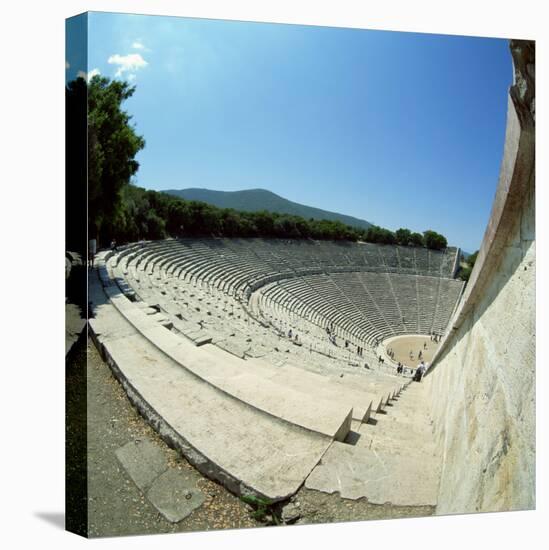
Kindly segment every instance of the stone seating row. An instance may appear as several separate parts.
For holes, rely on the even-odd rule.
[[[242,357],[260,354],[267,354],[272,350],[280,347],[280,338],[275,337],[258,324],[254,331],[252,322],[243,329],[238,327],[238,321],[235,316],[231,317],[230,324],[217,320],[227,316],[227,312],[218,311],[215,315],[210,317],[200,314],[198,319],[194,316],[189,317],[189,293],[186,294],[186,302],[181,302],[179,297],[171,293],[166,284],[184,284],[183,280],[172,278],[160,269],[156,277],[149,277],[148,273],[141,276],[149,279],[149,283],[145,288],[129,275],[136,270],[129,264],[127,273],[131,283],[143,299],[152,301],[165,312],[169,314],[172,321],[172,327],[197,343],[197,341],[205,342],[211,340],[218,346]],[[319,345],[317,339],[309,338],[302,332],[303,343],[309,352],[318,352],[348,364],[352,354],[347,351],[332,348],[328,353],[324,346]],[[195,294],[202,293],[201,288],[189,285]],[[237,302],[233,302],[232,307],[241,307]],[[227,328],[229,328],[232,338],[227,337]],[[373,357],[369,357],[368,362],[373,364]],[[253,340],[253,344],[244,343]],[[199,331],[198,322],[202,325]],[[211,310],[216,307],[213,303]],[[178,314],[181,320],[177,319]]]
[[[189,324],[181,331],[195,342],[195,336],[199,337],[204,341],[213,334],[219,335],[212,340],[216,345],[241,357],[249,356],[268,355],[273,349],[280,348],[281,340],[276,338],[262,327],[260,335],[257,330],[253,331],[251,325],[246,327],[249,331],[245,334],[240,334],[238,330],[233,330],[232,338],[226,338],[226,324],[216,326],[209,322],[207,317],[201,317],[204,323],[202,329],[198,331],[198,326]],[[293,317],[293,328],[300,331],[304,353],[301,353],[300,361],[303,360],[303,354],[318,353],[330,358],[332,368],[325,368],[327,372],[333,372],[336,368],[345,372],[345,368],[350,365],[355,367],[361,364],[375,365],[375,356],[365,353],[359,358],[356,354],[356,348],[353,355],[350,349],[337,348],[329,344],[327,347],[324,334],[324,342],[312,334],[308,334],[308,328],[299,328],[299,318]],[[182,311],[189,304],[174,302],[163,308],[173,315],[178,310]],[[151,285],[145,291],[140,291],[144,299],[150,299]],[[161,280],[167,282],[167,275],[160,271]],[[232,317],[229,327],[234,327],[236,318]],[[174,319],[173,324],[175,329],[179,329],[178,321]],[[195,293],[201,292],[200,288],[191,286]],[[151,279],[152,286],[156,286],[156,278]],[[288,325],[281,333],[286,334],[289,327]],[[246,344],[242,342],[253,340],[253,344]],[[282,347],[289,351],[287,346],[282,341]],[[159,299],[169,299],[166,295]],[[128,268],[132,272],[132,265]],[[187,331],[193,331],[194,335]],[[298,347],[293,350],[299,351]],[[322,360],[321,356],[316,358]],[[340,342],[341,347],[344,342]]]
[[[212,322],[227,316],[227,312],[220,309],[218,312],[210,317],[202,316],[203,327],[204,331],[217,334],[213,341],[220,347],[224,347],[227,343],[226,332],[228,326],[233,333],[236,333],[237,338],[232,338],[233,342],[237,341],[239,331],[241,331],[241,337],[246,337],[250,342],[253,338],[253,346],[247,346],[254,349],[241,349],[246,353],[239,353],[240,356],[250,356],[258,354],[257,347],[264,349],[280,347],[280,338],[274,336],[262,326],[256,323],[249,322],[244,328],[237,327],[239,321],[233,316],[229,325],[222,322],[216,326]],[[159,296],[157,292],[154,298],[172,317],[179,311],[185,318],[189,316],[184,310],[189,307],[188,302],[184,303],[178,302],[176,296]],[[151,278],[149,287],[146,291],[141,293],[146,299],[150,298],[150,292],[152,288],[159,287],[155,290],[162,292],[168,286],[183,284],[181,280],[171,278],[166,274],[161,269],[157,278]],[[214,301],[220,299],[214,295],[209,295],[204,291],[197,287],[190,285],[189,288],[196,294],[201,294],[207,300]],[[335,359],[339,359],[348,363],[351,354],[345,350],[340,353],[332,353],[329,355]],[[310,345],[305,340],[304,344],[308,347],[309,351],[319,351],[317,344]],[[233,302],[232,307],[240,308],[242,314],[245,311],[237,302]],[[173,320],[173,324],[175,328],[179,328],[177,320]],[[217,306],[213,302],[210,309],[214,310]],[[161,302],[161,300],[173,300],[173,302]],[[190,289],[186,295],[188,300]],[[373,357],[368,360],[373,363]],[[246,317],[247,322],[252,320]],[[302,339],[305,335],[302,332]],[[257,325],[254,330],[254,324]],[[225,300],[228,299],[225,295]]]
[[[342,330],[344,335],[351,335],[361,342],[371,343],[397,334],[443,332],[460,295],[463,285],[461,281],[431,277],[360,272],[353,274],[335,274],[304,277],[282,281],[276,285],[269,285],[262,290],[260,304],[264,307],[293,311],[323,328],[333,325]]]
[[[343,441],[350,428],[349,403],[353,411],[352,417],[360,421],[366,421],[372,410],[372,401],[364,400],[364,396],[374,396],[373,406],[378,411],[400,392],[393,387],[376,403],[376,392],[371,383],[357,389],[356,384],[314,376],[301,369],[288,365],[278,368],[267,362],[237,361],[210,344],[198,348],[188,345],[158,322],[156,309],[145,303],[130,301],[121,291],[107,268],[103,282],[104,288],[98,283],[89,290],[94,316],[90,321],[92,333],[108,361],[136,405],[166,437],[206,474],[219,480],[237,493],[251,492],[275,500],[286,498],[296,491],[334,439]],[[336,418],[343,419],[341,426]]]
[[[309,394],[296,392],[273,383],[267,378],[255,374],[251,363],[237,358],[220,350],[209,344],[197,347],[184,339],[178,337],[163,327],[151,322],[150,317],[126,298],[118,289],[106,286],[105,291],[116,308],[146,339],[181,366],[210,385],[252,407],[293,424],[338,440],[343,440],[348,432],[352,415],[350,406],[311,398]]]
[[[112,304],[106,296],[99,281],[94,285],[93,275],[89,281],[89,294],[94,314],[89,323],[92,337],[133,403],[163,437],[204,474],[218,481],[237,494],[252,494],[277,501],[288,497],[295,493],[334,440],[315,431],[307,430],[264,413],[230,396],[199,378],[166,355],[141,334]]]
[[[433,321],[432,312],[427,310],[433,302],[429,299],[423,300],[416,278],[415,287],[410,287],[408,275],[368,272],[348,273],[349,267],[336,266],[330,277],[334,282],[327,290],[320,279],[327,277],[322,273],[310,274],[316,269],[297,267],[294,261],[292,272],[288,261],[280,251],[285,247],[305,249],[312,258],[312,250],[320,257],[328,249],[338,249],[339,258],[345,256],[350,266],[357,249],[352,246],[339,247],[331,243],[313,244],[300,242],[282,245],[257,239],[180,239],[137,245],[128,256],[138,269],[143,269],[152,275],[155,271],[182,277],[187,281],[235,296],[246,302],[254,290],[273,280],[282,279],[282,285],[294,285],[287,277],[293,275],[299,286],[305,279],[311,282],[306,299],[298,292],[298,300],[294,297],[282,303],[288,314],[294,312],[324,328],[333,324],[341,338],[352,341],[355,346],[375,346],[380,339],[400,333],[442,332],[449,318],[447,310],[451,305],[436,309],[437,322]],[[398,258],[401,263],[406,255],[401,253],[399,247],[386,248],[374,246],[363,249],[377,254],[379,258],[387,257]],[[432,251],[411,249],[414,255],[430,257]],[[272,273],[273,265],[278,266],[279,273]],[[418,310],[418,303],[423,301],[426,305]],[[248,261],[247,265],[238,264],[241,259]],[[273,259],[268,262],[264,260],[269,254]],[[408,285],[399,283],[400,279],[407,281]],[[396,298],[400,292],[402,304]],[[200,334],[202,340],[208,335]],[[305,274],[309,277],[296,277]]]
[[[189,271],[189,275],[196,273],[198,277],[202,272],[195,270],[198,265],[203,264],[228,269],[236,265],[241,269],[246,266],[250,271],[247,278],[251,280],[250,273],[256,273],[258,278],[273,276],[281,271],[288,274],[302,270],[306,273],[309,269],[324,270],[340,270],[344,271],[363,270],[421,273],[439,276],[451,276],[449,267],[453,262],[457,253],[457,249],[449,249],[444,252],[431,251],[426,249],[350,243],[343,245],[329,242],[290,241],[253,239],[171,239],[169,240],[150,243],[141,243],[133,249],[135,255],[141,253],[147,268],[150,263],[164,258],[174,272],[178,275]]]

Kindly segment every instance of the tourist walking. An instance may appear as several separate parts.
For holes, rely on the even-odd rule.
[[[423,361],[419,364],[419,365],[416,371],[415,375],[413,379],[416,382],[421,382],[422,377],[425,371],[425,365]]]

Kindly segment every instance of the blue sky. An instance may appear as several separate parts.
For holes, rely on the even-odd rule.
[[[294,201],[359,217],[393,230],[404,226],[418,232],[430,228],[445,234],[450,243],[471,252],[480,246],[494,196],[503,149],[508,89],[512,81],[512,65],[507,40],[315,27],[99,13],[88,15],[88,73],[126,79],[136,85],[135,95],[125,103],[138,132],[146,138],[146,148],[137,156],[140,165],[135,184],[152,189],[199,187],[222,190],[265,188]],[[81,69],[78,60],[69,60],[68,77],[73,78]]]

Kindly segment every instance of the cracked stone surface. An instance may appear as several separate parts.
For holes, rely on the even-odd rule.
[[[367,498],[370,503],[377,504],[389,503],[399,506],[435,506],[436,502],[439,475],[438,470],[416,458],[359,448],[337,442],[334,442],[323,457],[321,463],[315,468],[307,479],[305,485],[309,489],[314,489],[328,493],[339,492],[341,497],[351,499]]]

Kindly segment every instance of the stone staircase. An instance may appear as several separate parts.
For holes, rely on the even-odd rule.
[[[310,474],[305,483],[306,488],[330,493],[339,492],[341,497],[351,499],[366,498],[373,504],[389,503],[399,506],[435,506],[440,476],[440,458],[437,454],[432,431],[432,422],[428,413],[428,402],[424,384],[412,382],[384,411],[373,414],[368,422],[353,421],[352,430],[345,442],[334,442],[323,456],[321,461]]]

